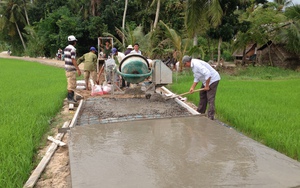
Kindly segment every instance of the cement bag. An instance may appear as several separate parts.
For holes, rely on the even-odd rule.
[[[94,83],[92,79],[90,79],[91,87],[92,87],[91,96],[102,95],[103,95],[103,91],[101,85],[98,85]]]
[[[111,92],[111,87],[113,87],[109,84],[103,84],[103,94],[107,94]]]
[[[101,85],[93,85],[92,87],[91,96],[102,95],[103,95],[103,91],[101,87]]]

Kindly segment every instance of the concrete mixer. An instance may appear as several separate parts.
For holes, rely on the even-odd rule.
[[[172,71],[160,60],[153,60],[153,64],[150,68],[149,63],[147,59],[141,55],[137,54],[128,54],[120,63],[118,70],[117,68],[117,73],[123,77],[126,81],[134,84],[138,84],[140,83],[144,84],[145,88],[145,94],[146,98],[150,98],[152,94],[156,92],[156,88],[167,85],[172,83]],[[148,79],[148,81],[145,80]]]

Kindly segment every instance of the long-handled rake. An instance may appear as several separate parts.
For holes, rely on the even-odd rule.
[[[193,94],[189,92],[186,92],[178,95],[174,94],[166,94],[164,95],[168,98],[167,99],[177,98],[178,97],[180,99],[182,99],[182,96],[189,94]],[[192,93],[197,92],[205,89],[203,88],[199,89],[193,91],[195,92]]]

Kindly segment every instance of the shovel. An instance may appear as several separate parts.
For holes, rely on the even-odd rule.
[[[183,96],[189,94],[193,94],[189,92],[186,92],[178,95],[172,94],[164,94],[169,98],[167,99],[177,98],[177,97],[181,99],[182,97]],[[203,88],[199,89],[193,91],[195,92],[192,93],[197,92],[205,89]]]

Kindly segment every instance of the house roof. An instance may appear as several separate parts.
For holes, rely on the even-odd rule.
[[[266,48],[268,46],[272,44],[272,41],[269,41],[263,45],[259,48],[256,50],[262,50]]]
[[[236,50],[233,54],[233,56],[238,57],[242,57],[243,55],[243,49],[240,49]],[[256,44],[257,43],[253,43],[246,46],[246,53],[245,51],[246,55]]]

